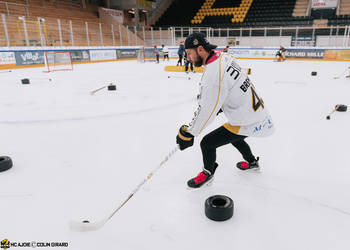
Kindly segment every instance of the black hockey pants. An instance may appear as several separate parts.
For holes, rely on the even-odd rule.
[[[193,71],[193,63],[190,62],[186,60],[185,65],[185,72],[189,71],[188,70],[189,64],[190,66],[191,71]]]
[[[248,144],[244,140],[246,136],[237,135],[229,131],[222,126],[215,130],[203,137],[203,138],[200,144],[202,152],[203,160],[204,164],[204,168],[209,171],[213,174],[214,170],[214,166],[216,159],[216,148],[231,143],[242,155],[244,159],[248,162],[253,162],[255,159]]]

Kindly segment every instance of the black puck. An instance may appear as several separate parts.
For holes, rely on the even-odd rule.
[[[21,80],[22,84],[29,84],[30,82],[28,78],[25,78]]]
[[[330,116],[329,115],[325,118],[328,120],[330,120]]]
[[[7,170],[11,168],[12,168],[13,164],[12,159],[10,157],[6,156],[0,156],[0,172],[6,171]]]
[[[111,91],[115,91],[116,89],[116,85],[108,85],[108,90]]]
[[[337,104],[335,107],[336,111],[342,112],[346,112],[347,110],[347,106],[343,104]]]
[[[216,195],[209,197],[205,202],[205,215],[210,219],[216,221],[224,221],[230,219],[233,215],[234,206],[233,202],[231,198],[223,195]]]
[[[91,223],[87,220],[84,220],[83,223]]]

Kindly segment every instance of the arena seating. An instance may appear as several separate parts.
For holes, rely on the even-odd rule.
[[[329,18],[328,23],[328,25],[350,25],[350,15],[336,15],[336,16]]]
[[[17,17],[21,16],[25,16],[26,26],[29,45],[34,46],[40,46],[42,42],[40,38],[39,23],[41,21],[42,33],[45,39],[45,44],[51,46],[59,46],[61,43],[59,35],[58,23],[58,19],[60,20],[62,39],[62,44],[66,46],[71,46],[72,42],[70,34],[70,21],[72,24],[72,28],[74,35],[74,46],[101,46],[103,41],[103,45],[114,45],[127,44],[134,45],[136,39],[142,45],[142,41],[131,32],[127,34],[127,30],[123,25],[115,24],[114,31],[114,41],[111,31],[111,22],[105,22],[98,17],[98,6],[89,4],[85,10],[79,3],[68,0],[50,1],[52,0],[29,0],[29,6],[24,8],[25,0],[15,0],[8,3],[8,6],[0,4],[0,13],[6,13],[6,25],[11,46],[24,46],[27,44],[22,20]],[[7,45],[6,40],[0,39],[0,46]],[[3,29],[0,27],[0,38],[5,37]],[[88,30],[89,42],[87,42],[86,27],[86,23],[88,23]],[[100,34],[100,22],[102,30],[102,41]],[[0,17],[0,26],[3,27],[2,21]],[[10,15],[7,15],[7,9],[9,9]],[[44,18],[39,22],[38,17]],[[16,5],[12,3],[22,4]]]
[[[170,6],[163,14],[156,23],[155,26],[159,27],[180,26],[189,26],[193,17],[198,11],[201,7],[204,4],[205,0],[198,0],[194,1],[184,0],[175,0]]]
[[[313,24],[313,17],[309,16],[293,16],[294,8],[296,4],[296,0],[266,0],[262,1],[258,0],[216,0],[194,1],[190,2],[190,8],[188,8],[188,4],[184,5],[185,0],[181,0],[179,1],[175,1],[163,15],[156,24],[156,26],[174,26],[175,22],[179,26],[179,13],[181,12],[181,17],[188,15],[192,16],[190,20],[186,17],[182,18],[180,22],[182,26],[199,26],[222,27],[253,27],[290,26],[308,26]]]

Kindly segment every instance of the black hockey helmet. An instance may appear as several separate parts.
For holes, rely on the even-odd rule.
[[[196,48],[199,46],[203,46],[204,48],[208,50],[214,49],[218,46],[210,44],[205,37],[206,36],[202,33],[192,33],[186,38],[185,43],[185,49]]]

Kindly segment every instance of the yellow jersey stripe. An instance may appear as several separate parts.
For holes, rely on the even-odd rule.
[[[233,126],[227,123],[226,122],[223,126],[224,128],[231,132],[231,133],[238,134],[241,127],[242,126]]]

